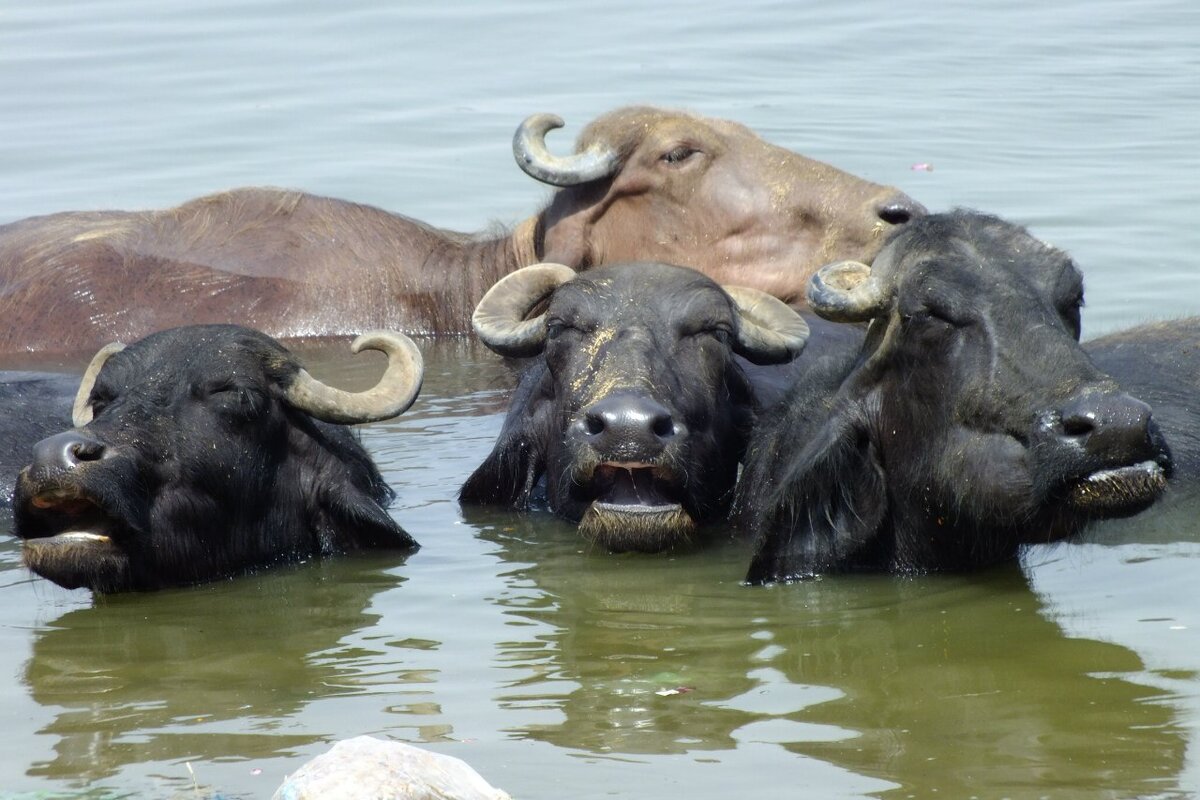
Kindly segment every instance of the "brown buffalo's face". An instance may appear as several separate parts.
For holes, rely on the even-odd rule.
[[[846,257],[870,261],[890,232],[925,212],[919,204],[895,189],[874,184],[767,142],[739,123],[647,108],[627,108],[603,116],[581,134],[578,150],[600,149],[611,155],[610,174],[561,189],[545,214],[543,259],[585,267],[631,260],[653,260],[692,266],[723,284],[753,287],[789,302],[803,303],[807,281],[819,266]]]

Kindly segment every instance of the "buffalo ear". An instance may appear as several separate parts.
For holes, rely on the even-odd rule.
[[[523,510],[528,507],[531,495],[544,468],[543,446],[551,420],[551,404],[544,395],[542,383],[548,372],[542,362],[524,375],[515,392],[502,429],[490,454],[470,476],[459,491],[459,500],[461,504],[508,506]]]
[[[602,211],[607,188],[594,183],[561,189],[555,194],[551,203],[543,213],[543,223],[542,248],[539,254],[540,260],[559,263],[581,270],[591,266],[592,254],[590,239],[594,222]]]
[[[291,421],[289,449],[301,457],[288,460],[291,468],[276,480],[276,491],[282,493],[279,505],[286,507],[303,506],[302,515],[316,541],[317,552],[324,555],[368,549],[414,550],[419,547],[416,541],[393,520],[386,510],[394,495],[371,458],[360,444],[357,434],[347,427],[316,421],[304,412],[290,408],[289,415]]]
[[[796,456],[794,450],[780,451],[776,442],[787,442],[787,437],[760,438],[751,448],[764,451],[750,454],[739,493],[765,491],[766,497],[739,499],[739,521],[756,536],[756,549],[745,581],[755,584],[802,579],[849,568],[857,555],[876,540],[886,520],[888,508],[886,481],[875,443],[871,439],[861,403],[853,403],[832,415]]]
[[[321,506],[315,515],[315,523],[322,551],[342,552],[361,550],[417,550],[419,545],[387,512],[382,505],[356,488],[347,488],[326,494],[322,499]]]

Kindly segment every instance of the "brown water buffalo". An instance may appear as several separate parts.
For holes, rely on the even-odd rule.
[[[563,121],[546,113],[526,119],[514,137],[514,154],[525,172],[560,188],[547,207],[499,236],[449,232],[369,206],[273,188],[243,188],[196,199],[172,209],[140,212],[71,212],[26,219],[0,227],[0,295],[6,309],[6,324],[0,334],[0,353],[90,351],[111,340],[131,341],[162,328],[193,323],[235,322],[280,338],[335,335],[382,327],[413,333],[468,332],[471,312],[486,290],[505,274],[540,261],[557,261],[578,268],[625,260],[655,260],[692,265],[722,282],[763,289],[785,300],[800,302],[810,273],[836,258],[870,259],[889,231],[924,212],[920,205],[895,189],[876,185],[768,143],[738,123],[637,106],[605,114],[582,131],[575,157],[550,155],[543,136]]]

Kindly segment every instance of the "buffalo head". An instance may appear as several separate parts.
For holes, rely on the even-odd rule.
[[[734,356],[761,363],[788,361],[801,351],[808,331],[802,319],[778,300],[755,290],[722,287],[694,270],[654,263],[634,263],[594,269],[579,275],[563,265],[538,265],[515,272],[492,288],[475,311],[475,328],[486,345],[504,355],[537,357],[518,385],[506,422],[492,453],[463,486],[460,499],[466,503],[529,506],[540,491],[553,512],[579,522],[582,535],[612,550],[659,551],[693,538],[698,524],[722,516],[728,508],[754,406],[753,393]],[[527,321],[527,312],[549,297],[545,313]]]
[[[546,132],[563,124],[560,118],[544,113],[529,118],[517,131],[513,147],[518,162],[529,175],[561,188],[540,220],[540,257],[580,268],[639,259],[689,265],[721,283],[756,288],[789,302],[802,303],[807,280],[820,265],[839,258],[871,259],[891,231],[924,213],[923,207],[896,189],[878,185],[766,142],[739,123],[649,107],[629,107],[606,114],[588,125],[579,137],[575,156],[551,156],[543,141]]]
[[[900,572],[967,569],[1014,557],[1020,544],[1062,539],[1094,519],[1137,513],[1162,492],[1171,459],[1146,404],[1130,396],[1094,366],[1079,344],[1083,279],[1069,257],[1003,220],[968,211],[925,217],[896,235],[870,265],[843,262],[824,268],[813,278],[809,297],[812,310],[828,319],[870,323],[860,355],[850,371],[829,383],[800,379],[786,409],[755,433],[738,497],[739,518],[760,540],[749,578],[753,581],[786,579],[843,569],[880,569]]]
[[[390,365],[376,387],[358,394],[335,389],[312,378],[283,346],[258,332],[232,325],[182,327],[156,333],[125,348],[115,344],[100,350],[85,373],[73,407],[74,428],[36,443],[32,462],[19,476],[14,502],[16,535],[24,540],[24,561],[33,571],[69,588],[86,587],[103,593],[201,582],[272,564],[364,548],[415,549],[416,543],[384,511],[393,494],[347,424],[389,418],[403,412],[415,398],[423,375],[420,354],[405,336],[383,332],[361,336],[352,347],[383,350]]]

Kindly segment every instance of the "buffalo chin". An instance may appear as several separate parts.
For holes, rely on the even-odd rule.
[[[1102,518],[1128,516],[1144,510],[1160,496],[1166,487],[1167,477],[1165,470],[1155,461],[1147,461],[1135,465],[1098,471],[1074,483],[1068,488],[1067,501],[1072,508],[1093,517]]]
[[[592,501],[580,520],[579,531],[587,539],[612,551],[661,552],[689,542],[696,530],[696,522],[678,501],[679,491],[675,477],[671,470],[643,462],[607,462],[597,466],[590,477]]]
[[[697,527],[694,519],[678,504],[652,505],[613,504],[597,501],[590,506],[580,521],[579,530],[584,537],[613,551],[660,552],[691,541]]]
[[[100,592],[121,590],[130,583],[130,563],[127,555],[117,547],[107,535],[84,531],[67,531],[55,535],[25,540],[22,550],[23,563],[32,571],[67,589],[85,588]]]

